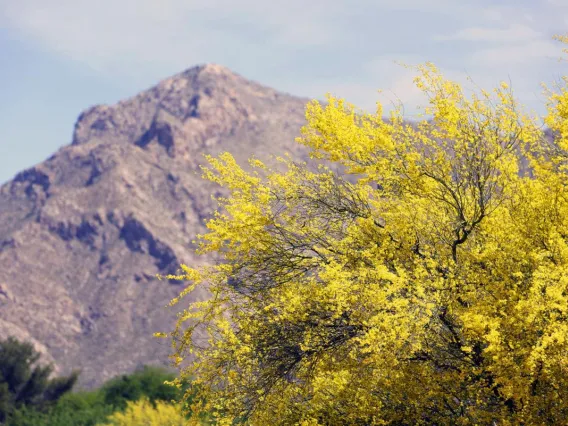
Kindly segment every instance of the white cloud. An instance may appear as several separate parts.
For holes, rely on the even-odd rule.
[[[506,28],[469,27],[460,30],[454,34],[449,36],[437,36],[434,38],[441,41],[444,40],[457,40],[481,42],[497,42],[501,43],[516,42],[520,42],[537,39],[542,37],[543,34],[525,25],[518,24],[514,24]],[[494,9],[493,13],[498,13]]]
[[[335,0],[288,0],[284,2],[257,0],[0,0],[0,25],[49,51],[87,65],[119,82],[146,74],[148,80],[182,70],[197,63],[214,62],[232,67],[241,63],[254,70],[256,60],[263,69],[283,69],[293,59],[299,61],[294,64],[295,81],[285,81],[286,71],[270,78],[274,87],[301,95],[321,98],[329,90],[366,110],[373,111],[378,98],[387,106],[399,97],[410,114],[415,104],[423,103],[424,97],[411,81],[415,73],[395,65],[393,60],[414,64],[432,60],[441,66],[438,60],[448,59],[452,67],[465,66],[482,87],[496,75],[504,78],[502,66],[544,66],[549,57],[558,58],[562,48],[544,34],[553,18],[559,23],[565,16],[557,10],[568,0],[548,0],[548,9],[523,7],[511,1],[501,3],[473,0],[361,0],[357,3]],[[358,16],[373,16],[388,13],[416,24],[417,32],[406,34],[393,33],[393,27],[385,31],[381,26],[359,25]],[[344,39],[357,40],[363,47],[353,46],[353,50],[359,49],[357,60],[366,65],[350,69],[341,66],[344,52],[338,48]],[[320,78],[306,70],[321,58],[339,70],[336,78]],[[468,41],[467,48],[451,50],[439,49],[431,39]],[[435,60],[414,49],[407,40],[415,40],[431,54],[439,55]],[[464,73],[443,68],[447,76],[463,83]],[[436,36],[434,31],[447,26],[456,29],[453,34]],[[260,71],[256,76],[242,75],[269,84]],[[430,32],[424,32],[424,19],[429,19]],[[275,84],[274,78],[280,78],[281,85]],[[310,58],[310,53],[317,53],[317,58]]]
[[[550,60],[559,58],[561,53],[556,42],[544,40],[535,40],[522,44],[500,46],[478,50],[471,54],[469,58],[470,64],[480,67],[517,66],[527,64],[529,65],[542,64],[542,60]]]
[[[381,93],[377,95],[375,100],[380,101],[386,112],[401,104],[404,108],[405,115],[414,116],[418,111],[416,106],[425,104],[427,100],[421,90],[417,88],[413,81],[417,74],[417,72],[411,68],[407,68],[402,65],[414,66],[418,64],[424,62],[423,58],[413,55],[408,55],[395,61],[386,57],[379,57],[372,60],[366,65],[365,70],[369,75],[380,76],[380,85],[375,88],[380,89]]]
[[[568,4],[563,0],[545,0],[547,1],[545,2],[554,7],[568,9]]]
[[[215,56],[224,57],[229,54],[248,55],[251,60],[262,53],[275,54],[275,49],[288,49],[325,46],[329,48],[360,29],[350,17],[354,11],[371,15],[395,10],[409,12],[409,20],[422,18],[410,12],[427,11],[442,16],[478,16],[477,7],[473,2],[457,2],[453,0],[429,0],[426,5],[423,0],[362,0],[356,4],[339,0],[287,0],[283,2],[259,0],[15,0],[0,0],[0,27],[9,28],[20,36],[40,45],[45,49],[88,65],[97,70],[111,75],[121,71],[127,73],[143,64],[153,66],[167,62],[171,68],[182,68],[213,56],[212,61],[219,62]],[[377,27],[376,33],[381,38],[387,36]]]
[[[367,2],[372,3],[383,9],[408,11],[427,12],[433,12],[445,15],[457,15],[467,13],[475,13],[479,8],[475,1],[435,0],[366,0]]]
[[[342,7],[328,9],[322,1],[288,0],[284,3],[247,0],[236,2],[229,0],[71,0],[5,0],[0,2],[0,25],[11,29],[49,50],[87,64],[100,71],[116,72],[118,68],[129,69],[142,63],[168,61],[171,65],[183,67],[198,62],[200,58],[228,49],[246,51],[254,57],[254,50],[262,49],[264,44],[269,42],[276,46],[299,45],[318,45],[332,42],[336,32],[328,24],[330,13],[341,13]]]
[[[499,9],[494,7],[490,7],[490,8],[483,9],[482,12],[484,19],[492,21],[500,21],[504,19],[504,15],[502,11],[502,10]]]
[[[518,24],[522,22],[529,23],[535,23],[535,14],[536,10],[533,8],[529,8],[516,2],[512,4],[506,4],[506,2],[500,3],[495,2],[485,7],[481,7],[479,10],[479,21],[485,24],[489,21],[502,24]]]
[[[327,91],[337,97],[342,98],[359,108],[371,113],[375,113],[377,100],[381,103],[386,113],[400,104],[403,106],[404,115],[410,118],[415,117],[422,112],[418,107],[425,107],[428,103],[427,97],[421,90],[417,88],[413,80],[418,75],[418,71],[411,67],[424,62],[419,56],[402,56],[400,61],[395,61],[387,57],[377,57],[359,67],[361,74],[357,81],[342,81],[338,79],[320,79],[314,84],[295,84],[292,89],[296,93],[303,93],[309,97],[323,100]],[[444,77],[458,82],[468,88],[467,74],[454,70],[442,69]],[[409,69],[401,64],[410,65]]]

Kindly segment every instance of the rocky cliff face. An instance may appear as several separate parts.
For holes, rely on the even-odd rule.
[[[62,148],[46,161],[19,174],[0,188],[0,336],[12,335],[33,342],[46,360],[55,362],[58,373],[64,374],[75,368],[83,368],[79,386],[92,387],[117,374],[130,371],[142,364],[166,364],[170,348],[168,342],[152,338],[152,332],[172,329],[176,311],[163,308],[178,293],[184,284],[155,280],[154,274],[175,272],[181,263],[195,265],[208,259],[195,258],[191,242],[215,207],[211,198],[218,188],[200,178],[199,164],[205,163],[201,155],[230,151],[242,165],[253,154],[261,158],[289,151],[295,159],[306,159],[306,149],[293,141],[304,122],[304,108],[307,100],[289,96],[247,80],[218,65],[204,65],[187,70],[132,98],[111,106],[95,106],[82,113],[76,124],[72,143]]]

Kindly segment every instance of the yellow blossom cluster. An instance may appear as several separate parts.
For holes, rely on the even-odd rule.
[[[507,84],[467,98],[458,84],[445,80],[433,64],[417,67],[416,85],[428,96],[427,121],[406,123],[399,109],[384,120],[380,104],[375,114],[363,114],[330,95],[326,106],[314,101],[306,107],[307,122],[298,141],[311,149],[312,158],[340,163],[355,179],[349,180],[321,165],[316,170],[281,157],[287,171],[275,172],[257,160],[251,160],[252,172],[245,172],[228,153],[210,159],[203,176],[229,190],[230,196],[219,200],[220,209],[207,224],[208,232],[200,237],[200,253],[219,253],[220,263],[198,269],[183,266],[184,274],[178,277],[193,282],[174,304],[196,286],[206,286],[212,296],[181,311],[176,329],[166,335],[172,338],[178,364],[190,355],[196,360],[182,373],[196,378],[199,393],[191,410],[215,414],[220,424],[285,425],[413,425],[566,424],[568,412],[568,90],[551,95],[546,123],[556,137],[547,139],[533,116],[524,113]]]

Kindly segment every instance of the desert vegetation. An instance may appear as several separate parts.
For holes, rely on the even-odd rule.
[[[113,378],[97,389],[89,391],[72,391],[80,372],[74,372],[71,376],[51,378],[52,368],[39,363],[41,357],[30,344],[9,337],[0,343],[0,386],[2,403],[0,407],[1,423],[12,426],[129,426],[142,425],[155,426],[184,424],[189,416],[182,413],[181,398],[185,392],[191,393],[191,386],[184,382],[179,389],[165,383],[174,379],[176,375],[162,368],[146,366],[128,375],[123,375]]]
[[[172,305],[179,304],[193,289],[206,285],[212,297],[182,309],[175,330],[157,335],[173,339],[177,366],[191,355],[196,360],[182,370],[182,377],[195,377],[196,393],[188,407],[195,413],[211,413],[220,424],[287,425],[474,425],[565,424],[568,411],[568,93],[565,84],[549,94],[548,112],[543,121],[523,110],[508,83],[467,97],[460,85],[446,79],[433,64],[418,66],[415,83],[429,98],[424,121],[412,125],[404,121],[400,107],[384,120],[381,104],[375,114],[362,113],[342,100],[329,96],[327,106],[314,101],[306,107],[307,123],[298,142],[312,149],[312,159],[336,162],[358,178],[354,184],[322,165],[315,173],[304,164],[281,158],[288,171],[277,172],[252,158],[253,172],[245,172],[229,153],[210,158],[203,177],[228,189],[231,195],[218,199],[219,211],[207,224],[208,232],[199,236],[199,252],[218,255],[217,264],[194,269],[183,264],[183,274],[166,278],[191,281]]]

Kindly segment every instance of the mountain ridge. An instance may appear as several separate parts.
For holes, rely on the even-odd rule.
[[[155,280],[155,274],[174,273],[181,263],[199,265],[212,259],[195,256],[191,242],[197,233],[204,231],[204,222],[217,207],[210,196],[224,194],[222,189],[199,178],[199,165],[205,163],[202,154],[216,155],[229,150],[246,169],[246,160],[253,155],[269,162],[268,155],[289,152],[296,161],[308,160],[307,149],[294,141],[304,123],[304,108],[308,99],[292,96],[248,80],[220,65],[204,64],[190,68],[114,105],[95,105],[83,111],[75,124],[71,143],[62,147],[46,160],[17,174],[13,179],[0,186],[0,335],[11,335],[32,342],[45,360],[54,362],[57,374],[66,374],[77,367],[83,369],[78,385],[84,389],[97,386],[114,375],[130,372],[141,364],[166,364],[170,350],[169,345],[152,337],[153,332],[171,330],[175,321],[175,311],[163,308],[186,284]],[[198,290],[190,297],[196,300],[205,296],[204,290]]]

